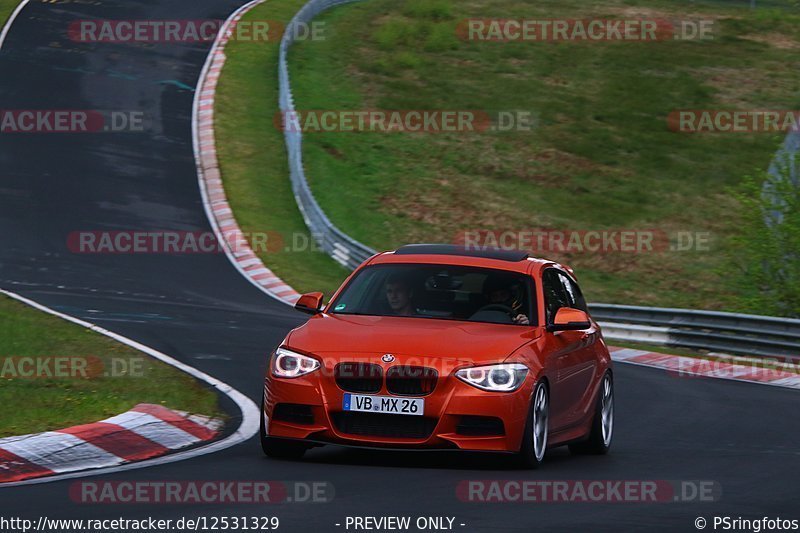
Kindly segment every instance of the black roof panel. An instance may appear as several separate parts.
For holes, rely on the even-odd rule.
[[[488,247],[465,246],[446,244],[412,244],[401,247],[395,251],[395,255],[420,255],[424,254],[433,255],[443,255],[475,257],[513,262],[518,262],[528,259],[529,253],[517,250],[505,250],[496,248]]]

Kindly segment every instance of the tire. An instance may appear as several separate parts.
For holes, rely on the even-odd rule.
[[[308,449],[306,445],[292,441],[269,437],[267,436],[264,415],[263,416],[265,401],[262,396],[260,431],[260,440],[263,453],[270,458],[281,459],[291,459],[296,460],[301,459]]]
[[[612,443],[614,424],[614,391],[612,374],[608,371],[603,377],[596,404],[591,430],[587,440],[569,445],[570,451],[575,454],[605,455],[609,452]]]
[[[542,465],[547,447],[549,428],[549,391],[545,382],[541,381],[535,386],[523,436],[523,440],[517,458],[517,462],[521,467],[529,469],[537,469]]]

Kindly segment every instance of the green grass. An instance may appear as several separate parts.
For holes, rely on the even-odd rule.
[[[11,436],[56,429],[98,421],[126,411],[138,403],[153,403],[176,409],[212,416],[221,416],[216,393],[178,370],[99,334],[38,311],[4,296],[0,296],[0,369],[5,369],[0,375],[0,403],[4,413],[0,420],[0,437]],[[105,377],[103,371],[95,372],[88,370],[84,376],[75,377],[19,377],[27,368],[18,364],[19,358],[54,357],[91,358],[89,369],[96,368],[94,361],[102,361],[104,369],[117,368],[112,376]],[[8,366],[8,359],[14,360],[14,369]],[[130,370],[126,373],[122,372],[123,367]]]
[[[631,228],[713,233],[711,252],[587,255],[552,253],[546,255],[574,266],[590,301],[739,310],[745,304],[720,275],[733,259],[730,244],[741,218],[732,191],[745,175],[768,166],[782,135],[684,135],[668,131],[665,118],[674,108],[797,108],[800,75],[795,63],[800,44],[800,17],[793,2],[772,2],[770,9],[747,10],[744,3],[619,0],[583,1],[453,0],[372,1],[337,8],[319,17],[326,22],[327,40],[297,44],[290,55],[297,109],[456,109],[529,110],[538,113],[541,125],[534,132],[423,135],[370,133],[306,134],[303,156],[311,185],[321,205],[341,229],[378,250],[409,242],[452,241],[457,232],[470,229],[515,230],[542,228],[586,230]],[[275,48],[234,42],[221,81],[218,134],[225,185],[237,217],[247,229],[283,227],[303,232],[302,222],[292,202],[282,138],[270,121],[277,107]],[[455,27],[464,17],[529,18],[649,17],[717,19],[715,40],[701,42],[617,43],[470,43],[457,40]],[[265,255],[266,263],[299,290],[330,289],[345,275],[338,266],[313,254]],[[251,17],[285,15],[302,2],[265,3]]]
[[[302,244],[312,240],[296,205],[291,189],[283,135],[272,123],[278,110],[277,43],[234,41],[226,46],[227,61],[218,88],[215,113],[218,155],[227,195],[241,229],[247,233],[279,232],[290,251],[259,252],[266,264],[290,285],[299,290],[323,290],[330,295],[348,272],[321,252],[305,248]],[[271,0],[248,13],[244,20],[277,20],[288,21],[306,1],[302,0]],[[296,238],[300,246],[291,246]]]
[[[16,7],[20,2],[20,0],[0,0],[0,29],[4,26],[8,18]]]

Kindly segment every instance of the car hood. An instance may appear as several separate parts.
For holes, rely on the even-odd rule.
[[[287,340],[287,347],[308,353],[331,356],[342,355],[378,355],[387,354],[441,358],[473,363],[496,362],[506,358],[523,345],[533,340],[541,334],[539,328],[419,318],[340,315],[321,314],[314,317],[291,333]]]

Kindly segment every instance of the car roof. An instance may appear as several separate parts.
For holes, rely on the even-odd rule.
[[[536,266],[540,267],[546,264],[554,264],[550,261],[530,257],[527,252],[516,250],[509,250],[487,247],[480,248],[446,244],[412,244],[401,247],[394,251],[385,252],[377,255],[369,261],[370,265],[384,264],[413,263],[472,266],[527,273],[533,270]]]
[[[523,261],[529,257],[529,253],[518,250],[509,250],[487,247],[471,247],[447,244],[412,244],[398,248],[394,253],[397,255],[442,255],[474,257],[514,262]]]

